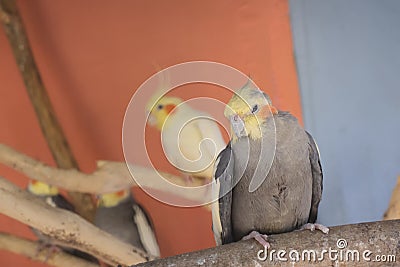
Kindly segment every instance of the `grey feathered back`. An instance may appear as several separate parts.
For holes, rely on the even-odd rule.
[[[136,202],[132,195],[130,196],[114,207],[99,207],[96,212],[95,221],[95,225],[123,241],[136,247],[156,257],[160,257],[160,253],[158,244],[151,221],[144,209]]]
[[[137,228],[133,221],[134,215],[133,205],[137,204],[132,197],[129,197],[114,207],[99,207],[96,212],[95,221],[95,225],[101,229],[111,234],[121,240],[127,243],[144,250],[144,248],[140,239],[139,233]]]

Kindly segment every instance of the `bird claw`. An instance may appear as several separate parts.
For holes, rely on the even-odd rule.
[[[309,231],[319,230],[325,234],[328,234],[329,232],[329,228],[321,224],[315,223],[308,223],[304,225],[298,230],[311,230]]]
[[[188,186],[192,185],[194,180],[193,178],[194,177],[188,174],[183,174],[184,182],[185,180],[185,185]]]
[[[246,240],[254,238],[257,242],[267,249],[271,247],[270,243],[267,240],[268,236],[265,234],[260,234],[260,233],[256,231],[252,231],[251,233],[243,237],[242,240]]]

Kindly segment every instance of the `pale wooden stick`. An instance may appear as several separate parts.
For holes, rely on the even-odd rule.
[[[0,233],[0,249],[8,251],[17,254],[22,255],[36,261],[45,262],[50,266],[59,267],[98,267],[99,265],[76,257],[62,251],[57,251],[52,253],[50,257],[47,260],[47,253],[51,253],[46,248],[38,254],[39,243],[26,239],[19,237],[14,236],[6,233]]]
[[[399,219],[400,219],[400,177],[399,175],[397,182],[397,183],[393,191],[389,205],[387,210],[384,215],[384,220]]]
[[[104,261],[114,265],[119,264],[129,265],[143,262],[150,257],[142,251],[126,243],[99,229],[76,214],[63,209],[54,208],[44,202],[44,200],[25,191],[19,188],[4,178],[0,178],[0,213],[15,219],[34,228],[55,239],[57,245],[61,245],[78,249],[88,253]]]
[[[0,144],[0,164],[3,164],[23,173],[30,178],[54,185],[54,186],[61,187],[69,191],[83,192],[97,194],[109,192],[113,192],[133,186],[138,186],[132,177],[125,163],[121,162],[101,161],[97,162],[98,169],[89,175],[73,169],[65,170],[49,166],[41,162],[27,156],[3,144]],[[207,190],[202,188],[195,191],[187,190],[178,190],[173,187],[165,187],[166,183],[160,183],[159,177],[153,170],[139,166],[133,166],[136,175],[147,179],[141,179],[141,186],[154,190],[158,190],[182,197],[188,200],[201,203],[208,194]],[[160,172],[163,178],[170,183],[182,186],[186,186],[185,182],[182,178],[164,172]],[[193,182],[190,186],[202,186],[203,180],[194,178]]]

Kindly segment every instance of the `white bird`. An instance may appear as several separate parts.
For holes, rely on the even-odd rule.
[[[213,174],[213,168],[215,160],[220,151],[225,148],[226,144],[222,136],[218,125],[212,117],[207,113],[193,108],[180,98],[176,97],[164,96],[158,99],[153,96],[146,108],[149,115],[148,124],[155,127],[161,132],[162,145],[166,156],[170,163],[182,172],[188,181],[192,177],[203,178],[206,182],[211,181]]]

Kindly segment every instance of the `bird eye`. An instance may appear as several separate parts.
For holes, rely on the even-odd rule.
[[[252,109],[252,113],[256,113],[258,110],[258,105],[256,105],[258,104],[254,105]]]
[[[163,104],[162,106],[161,104],[157,106],[158,111],[159,110],[163,109]]]

